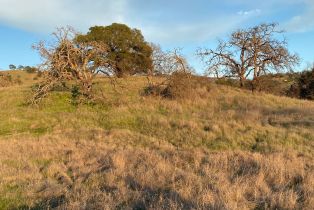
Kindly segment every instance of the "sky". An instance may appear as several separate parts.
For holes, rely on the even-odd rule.
[[[218,39],[224,39],[236,29],[249,27],[262,23],[269,23],[274,22],[278,23],[281,29],[285,30],[285,35],[289,44],[289,50],[293,53],[298,53],[302,60],[297,70],[301,70],[314,61],[314,0],[190,0],[70,0],[0,0],[0,69],[8,69],[9,64],[22,65],[37,65],[41,61],[39,55],[31,48],[32,44],[49,39],[51,33],[58,27],[70,25],[83,33],[87,32],[90,27],[96,25],[109,25],[114,22],[127,24],[131,27],[140,29],[144,35],[147,41],[156,43],[161,45],[163,49],[168,50],[179,47],[197,72],[203,72],[203,66],[195,54],[196,49],[202,47],[215,48]]]

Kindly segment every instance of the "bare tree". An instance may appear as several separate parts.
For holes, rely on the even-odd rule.
[[[168,80],[169,80],[170,76],[175,73],[184,73],[189,74],[193,72],[193,71],[192,67],[190,67],[186,59],[181,54],[180,49],[175,49],[172,51],[163,51],[159,45],[151,44],[151,48],[153,49],[152,57],[153,65],[153,69],[149,76],[162,76],[165,80],[164,84]]]
[[[192,67],[190,67],[187,61],[181,54],[179,49],[174,49],[173,51],[169,51],[165,52],[161,50],[160,46],[156,45],[152,45],[153,52],[152,56],[153,66],[153,70],[149,76],[148,74],[148,86],[146,89],[146,94],[161,95],[165,97],[172,98],[182,98],[189,94],[192,90],[191,85],[192,85],[193,71]],[[154,76],[158,76],[157,80],[153,81]]]
[[[284,32],[276,29],[277,24],[261,24],[261,25],[251,28],[249,32],[249,35],[251,39],[249,49],[251,63],[252,67],[251,71],[253,71],[253,78],[252,89],[255,89],[259,82],[258,80],[260,76],[269,73],[276,72],[280,72],[286,70],[292,71],[292,68],[294,65],[299,63],[299,57],[295,54],[290,54],[287,48],[287,42],[285,39],[281,40],[274,38],[274,34],[280,34]]]
[[[74,29],[70,27],[60,28],[53,34],[54,40],[50,43],[42,42],[32,47],[38,51],[44,61],[40,66],[40,70],[44,73],[44,81],[39,86],[32,99],[32,103],[36,103],[48,94],[56,84],[67,81],[74,81],[80,88],[84,96],[88,98],[92,98],[92,88],[93,80],[97,74],[102,73],[109,76],[113,75],[109,63],[110,61],[105,58],[108,51],[108,47],[104,43],[94,42],[78,43],[73,40],[77,35]]]
[[[251,78],[253,79],[252,86],[252,90],[254,90],[258,82],[258,78],[262,75],[271,72],[277,72],[285,70],[292,70],[292,67],[299,62],[298,56],[294,54],[290,54],[287,48],[287,43],[285,39],[281,40],[274,35],[282,34],[283,32],[276,29],[277,25],[275,24],[262,24],[255,27],[244,30],[238,30],[232,33],[227,41],[219,41],[219,44],[216,50],[208,49],[200,49],[197,53],[203,60],[207,66],[208,72],[209,74],[213,74],[217,76],[221,75],[239,78],[241,87],[243,87],[246,79]]]
[[[175,49],[171,51],[163,51],[159,45],[151,44],[151,48],[153,49],[152,57],[153,65],[153,69],[152,74],[155,75],[170,75],[173,73],[179,71],[190,72],[194,71],[193,70],[191,66],[190,67],[187,61],[181,53],[181,49]]]

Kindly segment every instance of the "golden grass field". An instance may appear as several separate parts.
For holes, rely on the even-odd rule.
[[[0,88],[0,209],[307,209],[312,210],[314,205],[314,102],[251,92],[231,87],[213,84],[198,88],[194,99],[176,100],[169,100],[156,97],[143,97],[140,93],[146,83],[146,79],[141,77],[132,77],[119,80],[119,86],[115,92],[106,79],[97,79],[97,88],[104,90],[105,101],[101,104],[76,106],[71,104],[69,92],[54,92],[38,106],[31,106],[24,103],[30,94],[31,86],[36,83],[35,74],[14,71],[9,73],[21,79],[23,84]]]

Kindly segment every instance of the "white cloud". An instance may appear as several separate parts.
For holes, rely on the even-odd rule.
[[[237,14],[242,16],[245,15],[243,16],[252,15],[257,15],[261,14],[261,10],[259,9],[256,9],[252,10],[242,11],[242,10],[237,13]]]
[[[233,14],[221,14],[221,16],[208,15],[204,20],[204,17],[190,21],[190,17],[181,18],[179,11],[175,11],[176,7],[175,2],[166,3],[168,1],[154,2],[149,2],[141,0],[93,0],[95,1],[86,0],[0,0],[0,22],[29,31],[43,33],[50,33],[57,27],[68,25],[72,26],[83,32],[93,25],[106,25],[115,22],[122,22],[141,29],[150,41],[173,42],[191,40],[205,40],[216,36],[231,29],[246,18]],[[187,13],[189,6],[196,5],[188,1],[184,1],[184,6]],[[150,14],[156,13],[156,9],[160,13],[160,17],[150,18]],[[167,15],[171,14],[175,17],[166,21],[162,15]],[[254,12],[246,12],[244,16],[249,16],[259,11],[254,9]],[[146,9],[149,4],[153,4],[153,7]],[[199,7],[202,2],[197,2]],[[167,13],[162,11],[167,8]]]
[[[312,0],[304,0],[304,4],[305,8],[303,13],[295,16],[290,19],[285,25],[285,27],[288,31],[293,32],[305,32],[309,31],[314,30],[314,1]]]
[[[112,22],[120,22],[124,21],[125,0],[117,0],[113,1],[107,0],[96,1],[82,0],[26,0],[0,0],[0,22],[30,31],[41,32],[45,33],[52,31],[56,27],[67,25],[71,25],[80,29],[88,27],[92,24],[108,24]]]
[[[235,29],[242,23],[246,21],[250,16],[226,15],[222,17],[213,18],[209,20],[204,20],[193,23],[185,22],[187,23],[173,24],[174,23],[168,24],[166,23],[162,25],[158,24],[154,26],[141,27],[146,37],[151,40],[166,43],[170,43],[175,41],[176,43],[191,42],[200,42],[205,41],[211,39],[215,39],[221,35],[225,33]]]
[[[171,42],[198,41],[202,41],[214,38],[231,30],[264,14],[274,7],[274,1],[281,5],[301,3],[307,1],[310,6],[307,13],[294,17],[287,26],[292,29],[297,30],[302,30],[313,27],[314,5],[312,0],[264,0],[263,6],[257,9],[247,9],[254,7],[255,3],[250,0],[216,0],[206,4],[202,1],[178,0],[159,0],[157,1],[149,0],[44,0],[0,0],[0,23],[23,29],[29,31],[43,33],[51,33],[56,27],[70,25],[83,32],[93,25],[107,25],[113,22],[122,22],[134,27],[140,28],[149,41],[168,43]],[[239,12],[221,9],[215,10],[215,6],[222,4],[234,6],[234,8],[244,8]],[[202,15],[195,12],[208,6],[208,13]]]

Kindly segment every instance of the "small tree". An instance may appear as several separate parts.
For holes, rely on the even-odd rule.
[[[171,75],[172,73],[180,71],[189,72],[193,71],[191,67],[189,65],[187,61],[181,54],[179,49],[175,49],[172,51],[163,51],[159,45],[151,44],[151,47],[153,51],[152,56],[152,61],[153,65],[152,72],[150,72],[154,75]]]
[[[69,81],[75,82],[79,87],[82,93],[86,98],[91,99],[92,97],[92,88],[93,80],[98,73],[102,73],[111,76],[112,72],[106,57],[108,53],[108,48],[106,44],[97,42],[90,42],[78,43],[73,39],[78,35],[72,28],[69,27],[65,28],[59,28],[57,32],[53,33],[54,41],[49,44],[41,42],[33,47],[34,49],[38,51],[44,61],[40,67],[40,69],[44,74],[44,80],[36,90],[31,103],[36,103],[48,94],[52,90],[55,85]]]
[[[272,72],[278,72],[286,70],[292,70],[292,67],[299,62],[298,56],[294,54],[290,54],[287,48],[287,43],[284,39],[280,39],[274,36],[284,32],[276,29],[277,25],[275,24],[263,24],[247,29],[243,29],[233,32],[227,41],[220,41],[216,50],[207,49],[198,51],[198,54],[203,60],[206,63],[209,74],[221,75],[239,78],[241,87],[243,87],[244,83],[247,78],[252,78],[252,91],[258,86],[258,78],[262,75]]]
[[[12,64],[10,64],[9,67],[10,70],[15,70],[16,68],[16,66]]]
[[[148,86],[145,90],[145,93],[149,95],[160,95],[164,97],[171,98],[184,98],[187,96],[191,95],[192,87],[192,73],[193,71],[184,57],[180,53],[177,49],[171,52],[163,52],[159,45],[152,45],[153,52],[152,56],[153,64],[153,70],[148,77]],[[159,76],[158,80],[154,83],[150,77]]]

